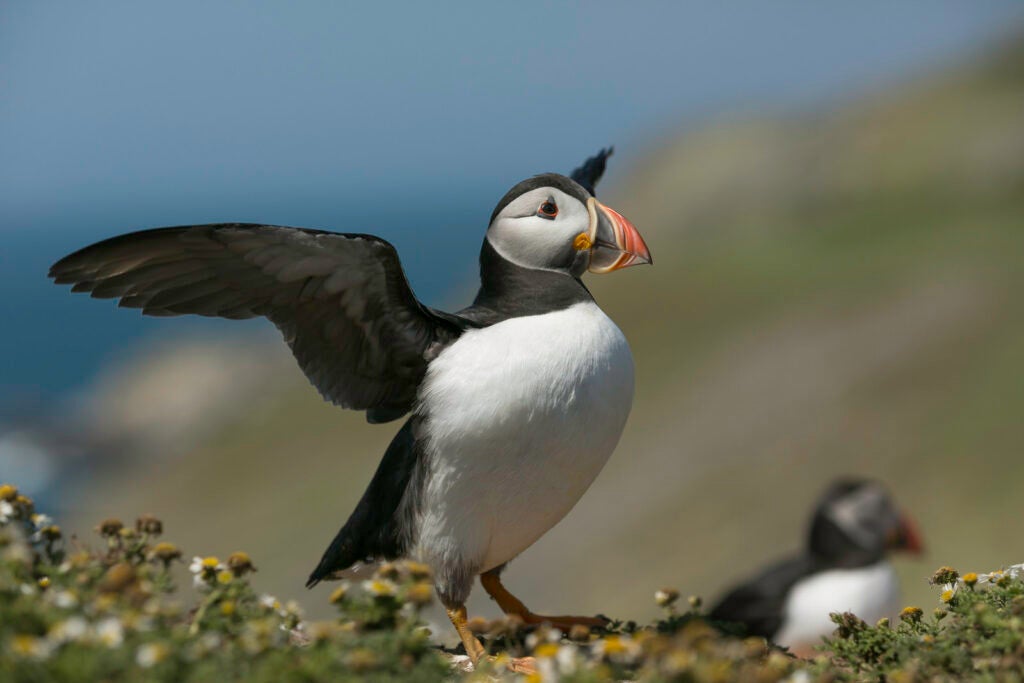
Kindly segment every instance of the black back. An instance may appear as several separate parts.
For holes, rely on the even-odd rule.
[[[724,596],[710,611],[709,617],[716,621],[740,624],[746,628],[747,634],[771,638],[782,625],[784,604],[789,592],[797,581],[819,570],[813,557],[808,554],[802,554],[771,566],[752,580],[737,586]]]
[[[871,480],[856,478],[844,478],[832,483],[816,504],[809,528],[806,547],[798,555],[775,564],[728,592],[710,612],[711,619],[744,624],[750,634],[772,638],[782,623],[784,606],[790,591],[797,582],[813,574],[833,569],[865,567],[877,563],[886,555],[887,539],[900,523],[900,513],[880,483]]]

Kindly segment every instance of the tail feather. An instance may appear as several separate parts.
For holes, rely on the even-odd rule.
[[[412,535],[403,525],[407,523],[400,513],[400,506],[410,484],[415,485],[412,476],[420,456],[413,434],[413,418],[410,418],[391,442],[371,482],[351,516],[334,538],[306,582],[306,587],[310,588],[359,562],[377,559],[394,559],[405,554],[408,541]]]

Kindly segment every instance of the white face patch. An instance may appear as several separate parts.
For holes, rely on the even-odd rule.
[[[827,513],[847,536],[863,548],[870,549],[878,543],[879,529],[877,525],[896,514],[889,507],[889,502],[885,492],[881,487],[870,485],[853,492],[834,502],[830,507]]]
[[[576,236],[589,230],[590,214],[585,204],[556,188],[550,187],[541,187],[525,193],[508,204],[495,218],[487,232],[487,240],[503,258],[524,268],[560,271],[568,271],[574,263],[578,251],[572,246]],[[557,209],[557,214],[553,219],[540,215],[541,207],[547,202],[553,203]]]

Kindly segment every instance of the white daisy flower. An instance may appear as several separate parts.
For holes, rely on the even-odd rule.
[[[15,509],[11,503],[7,501],[0,501],[0,524],[6,524],[14,517]]]
[[[58,607],[64,609],[71,609],[78,605],[78,598],[73,592],[66,590],[56,592],[53,597],[54,604]]]
[[[36,513],[32,515],[31,520],[36,528],[41,529],[53,524],[53,519],[48,515],[40,513]]]
[[[362,589],[368,593],[377,597],[388,597],[396,595],[397,591],[397,587],[395,583],[386,579],[372,579],[361,582]]]
[[[48,636],[50,640],[56,643],[62,643],[82,640],[88,634],[88,623],[83,617],[75,616],[58,623],[51,628]]]
[[[167,657],[169,651],[167,647],[161,643],[146,643],[139,647],[136,653],[135,660],[138,665],[143,668],[150,668]]]
[[[120,647],[124,639],[124,630],[120,620],[114,617],[110,617],[102,620],[95,625],[95,633],[98,641],[110,648],[115,648]]]

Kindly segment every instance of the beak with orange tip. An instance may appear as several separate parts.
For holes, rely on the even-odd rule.
[[[888,544],[889,549],[894,550],[901,550],[913,555],[921,555],[924,551],[924,545],[917,524],[912,517],[905,513],[900,516],[897,528],[894,531]]]
[[[591,197],[587,202],[590,218],[589,240],[591,244],[591,256],[588,271],[596,273],[605,273],[634,265],[653,263],[650,252],[639,232],[625,217]]]

